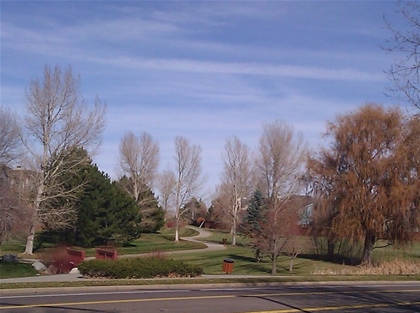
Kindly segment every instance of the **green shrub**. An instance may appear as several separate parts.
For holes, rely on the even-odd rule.
[[[203,269],[197,266],[184,263],[177,260],[152,257],[148,258],[132,258],[113,260],[92,260],[83,262],[77,267],[82,275],[90,277],[100,277],[121,279],[122,278],[144,278],[167,277],[193,277],[201,275],[203,271]]]

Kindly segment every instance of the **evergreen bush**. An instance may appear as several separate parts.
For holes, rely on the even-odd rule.
[[[81,274],[88,277],[99,277],[119,279],[138,278],[174,277],[193,277],[201,275],[203,273],[203,269],[197,266],[184,263],[177,260],[152,257],[147,257],[143,258],[130,258],[114,260],[93,260],[82,262],[78,267]]]

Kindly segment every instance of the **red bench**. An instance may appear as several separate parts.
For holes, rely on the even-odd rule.
[[[67,248],[67,252],[69,255],[70,263],[75,266],[76,266],[83,261],[84,261],[85,257],[85,251],[81,250],[77,250],[69,248]]]
[[[97,249],[96,250],[96,259],[109,259],[113,260],[117,259],[117,251],[115,250]]]

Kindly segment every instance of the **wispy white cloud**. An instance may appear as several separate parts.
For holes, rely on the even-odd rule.
[[[130,68],[167,71],[172,71],[245,75],[263,75],[296,78],[331,80],[384,81],[383,73],[371,73],[351,68],[333,67],[286,65],[258,62],[223,62],[173,58],[173,59],[121,56],[109,58],[105,58],[93,51],[82,51],[80,44],[74,44],[74,37],[78,42],[85,32],[81,29],[67,32],[65,37],[55,34],[39,34],[35,31],[18,28],[12,25],[3,25],[2,38],[2,44],[7,48],[49,55],[54,54],[65,58],[76,59],[126,68]],[[92,28],[100,30],[102,34],[112,30],[114,34],[119,34],[118,29],[111,23],[107,25],[97,25]],[[122,26],[117,22],[116,24],[123,28],[133,29],[133,27],[128,25]],[[122,30],[121,34],[128,34]],[[289,54],[294,54],[291,50]]]
[[[244,63],[210,62],[191,60],[174,59],[170,60],[166,59],[136,59],[128,57],[122,57],[117,59],[103,60],[104,63],[129,68],[170,71],[194,72],[199,73],[213,73],[226,74],[276,76],[283,77],[311,79],[334,80],[346,80],[369,81],[373,82],[378,81],[384,81],[383,74],[363,72],[349,68],[324,68],[313,66],[298,66],[270,64]]]
[[[127,129],[137,133],[147,131],[160,142],[163,167],[172,159],[174,136],[181,135],[203,146],[203,165],[210,178],[209,186],[216,184],[221,170],[220,157],[226,137],[237,135],[252,148],[256,148],[263,123],[281,118],[303,133],[313,146],[321,142],[321,135],[325,130],[325,123],[336,115],[361,105],[363,101],[383,101],[383,88],[387,82],[383,71],[390,62],[389,57],[379,49],[384,32],[376,25],[382,22],[382,7],[389,12],[392,6],[384,2],[348,2],[344,1],[306,2],[261,1],[200,2],[86,1],[78,2],[30,2],[23,8],[6,1],[1,13],[2,90],[1,103],[20,108],[25,97],[23,93],[30,79],[41,76],[43,64],[71,66],[81,74],[83,93],[89,101],[97,94],[108,103],[108,121],[101,152],[95,157],[101,169],[113,175],[117,157],[119,141]]]

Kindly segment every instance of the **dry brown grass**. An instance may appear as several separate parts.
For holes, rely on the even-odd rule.
[[[372,265],[368,266],[360,266],[352,268],[347,266],[342,268],[328,269],[321,270],[311,273],[317,275],[420,275],[420,262],[406,260],[396,259],[394,260],[377,262]]]

